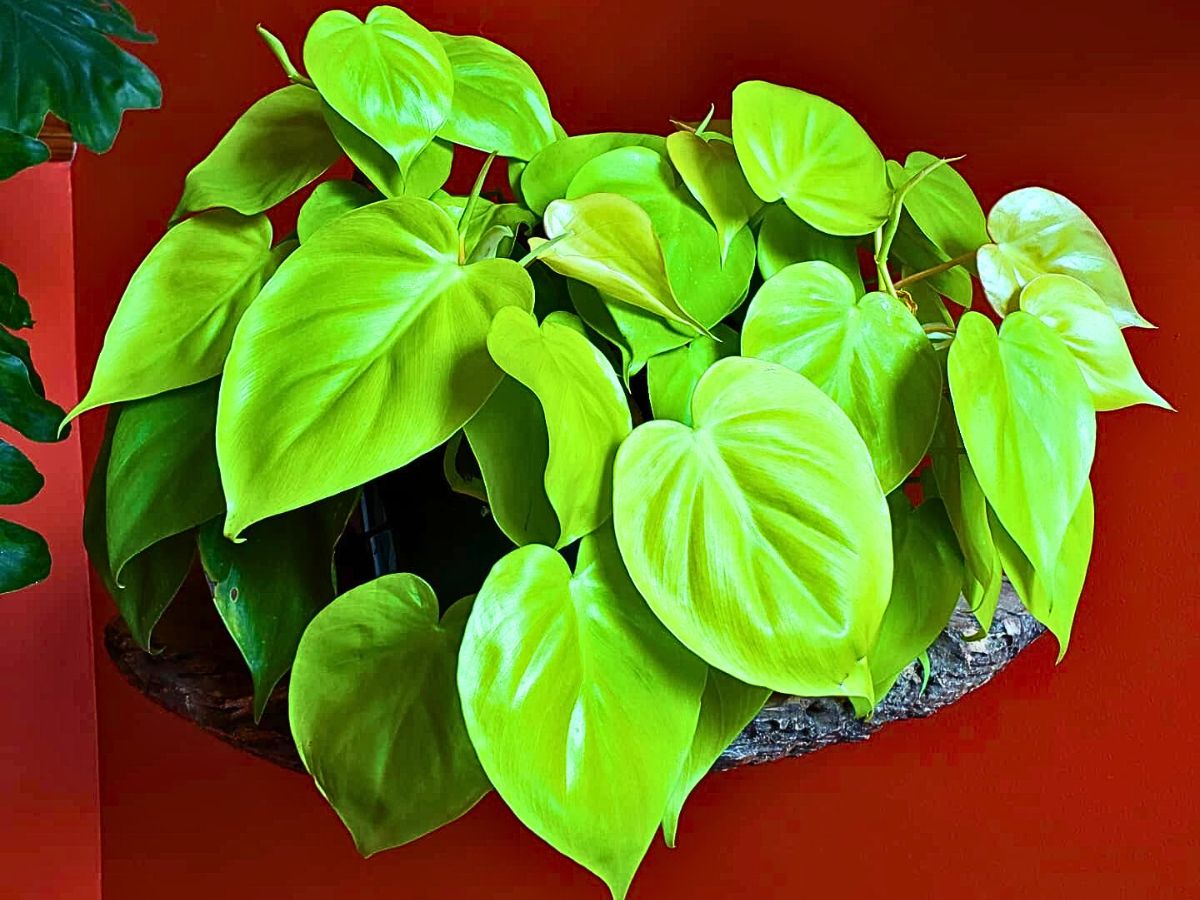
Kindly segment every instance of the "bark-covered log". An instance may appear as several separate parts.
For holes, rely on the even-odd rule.
[[[982,640],[964,640],[978,630],[971,615],[960,605],[949,626],[929,652],[931,672],[927,689],[922,693],[919,666],[910,666],[869,720],[856,719],[848,702],[834,699],[775,698],[721,757],[715,766],[719,770],[805,754],[836,743],[864,740],[888,722],[928,716],[984,684],[1045,630],[1025,612],[1006,582],[992,631]],[[207,639],[183,650],[178,641],[167,642],[168,648],[157,654],[147,654],[135,644],[123,622],[116,618],[105,628],[106,649],[128,682],[161,706],[192,721],[210,733],[246,751],[292,769],[302,770],[287,724],[286,682],[276,689],[260,723],[253,723],[251,681],[234,648]]]

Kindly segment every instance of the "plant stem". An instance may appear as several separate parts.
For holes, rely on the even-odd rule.
[[[925,334],[935,334],[942,333],[952,335],[956,333],[956,329],[953,324],[939,323],[927,323],[922,326]]]
[[[914,273],[895,282],[895,288],[899,289],[937,275],[963,264],[970,262],[976,255],[977,251],[970,251],[931,268]]]
[[[466,236],[469,224],[473,211],[483,187],[484,182],[497,153],[493,152],[486,157],[477,176],[458,224],[458,263],[465,266],[467,257],[466,248]]]

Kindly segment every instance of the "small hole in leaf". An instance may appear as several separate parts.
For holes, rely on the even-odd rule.
[[[231,602],[237,602],[239,594],[238,588],[235,587],[230,590],[229,594],[229,598]]]

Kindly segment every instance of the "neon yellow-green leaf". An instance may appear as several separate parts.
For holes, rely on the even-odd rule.
[[[345,10],[333,10],[323,13],[312,25],[304,42],[303,57],[306,68],[325,101],[354,127],[381,146],[398,166],[401,176],[406,178],[414,161],[444,124],[450,112],[454,85],[452,67],[436,36],[395,7],[381,6],[372,9],[364,22]]]
[[[925,236],[906,210],[901,216],[891,249],[890,258],[901,265],[902,275],[907,275],[933,268],[950,260],[949,256]],[[913,290],[927,285],[963,308],[970,308],[973,301],[973,286],[971,274],[964,265],[957,265],[913,285]]]
[[[306,86],[292,85],[268,94],[250,107],[221,139],[211,153],[191,170],[186,178],[183,194],[172,218],[214,207],[227,207],[248,216],[268,210],[314,180],[343,155],[326,122],[321,95]]]
[[[546,210],[543,226],[548,237],[557,241],[540,254],[540,260],[560,274],[584,281],[616,300],[661,317],[667,321],[701,332],[704,328],[680,304],[671,287],[661,246],[648,216],[637,203],[616,194],[604,193],[584,196],[574,200],[555,200]],[[534,249],[548,242],[534,238],[529,245]]]
[[[457,602],[439,619],[439,604],[431,587],[416,575],[394,574],[373,580],[340,596],[314,618],[301,639],[289,685],[289,716],[297,750],[320,790],[341,817],[363,856],[407,843],[466,813],[490,788],[466,733],[456,685],[457,654],[471,607],[470,597]]]
[[[297,235],[301,242],[306,242],[320,228],[346,213],[379,199],[379,195],[359,183],[345,180],[330,180],[317,185],[300,209],[296,227]]]
[[[849,278],[831,264],[818,261],[794,264],[778,272],[762,286],[750,304],[743,327],[742,350],[747,355],[778,363],[806,376],[838,403],[855,425],[870,450],[880,482],[887,493],[902,482],[923,458],[931,441],[940,403],[942,378],[937,356],[921,327],[902,303],[882,293],[871,293],[859,299]]]
[[[67,418],[109,403],[146,397],[209,379],[221,372],[238,322],[274,268],[271,252],[271,225],[265,216],[245,217],[229,210],[213,210],[193,217],[174,227],[158,242],[133,275],[106,334],[88,393]]]
[[[570,184],[577,173],[587,162],[614,149],[631,146],[648,147],[665,158],[667,146],[662,136],[613,132],[582,135],[563,138],[541,150],[521,172],[519,181],[520,193],[526,205],[537,214],[544,214],[551,201],[565,198]]]
[[[1001,524],[993,517],[992,524],[996,542],[1005,570],[1016,592],[1032,615],[1049,629],[1059,643],[1058,661],[1062,659],[1068,648],[1074,618],[1085,580],[1091,553],[1094,530],[1094,506],[1092,490],[1087,484],[1067,529],[1058,555],[1051,565],[1042,569],[1035,568]]]
[[[1095,414],[1088,388],[1070,351],[1054,331],[1029,313],[1017,311],[1007,317],[999,334],[988,319],[976,312],[962,317],[948,357],[948,373],[954,409],[970,463],[986,497],[1004,527],[1035,566],[1046,570],[1057,557],[1066,531],[1086,486],[1095,448]]]
[[[664,841],[670,848],[675,846],[679,820],[684,804],[692,791],[709,771],[718,758],[763,707],[772,694],[769,689],[748,685],[717,669],[709,667],[704,691],[701,700],[699,717],[689,753],[672,792],[663,820]]]
[[[647,367],[647,383],[654,419],[671,419],[691,426],[691,398],[696,385],[705,371],[722,358],[737,355],[739,351],[739,335],[726,325],[718,325],[713,330],[713,336],[700,336],[686,345],[651,357]]]
[[[750,186],[766,202],[782,199],[801,218],[818,229],[834,235],[861,235],[876,230],[887,218],[891,198],[884,158],[861,126],[843,108],[807,92],[758,81],[741,83],[733,92],[733,138],[737,154]]]
[[[1110,309],[1119,326],[1154,327],[1137,312],[1121,269],[1111,248],[1095,224],[1079,207],[1062,195],[1040,187],[1030,187],[1011,192],[1000,199],[988,214],[988,229],[993,242],[980,249],[977,260],[979,275],[991,304],[1002,316],[1016,308],[1021,289],[1040,274],[1061,274],[1075,277],[1093,289]]]
[[[694,427],[659,420],[640,425],[620,447],[614,471],[614,522],[621,550],[634,582],[659,617],[684,644],[712,665],[748,683],[803,696],[847,695],[873,698],[866,660],[887,603],[892,567],[888,512],[868,451],[847,416],[810,381],[783,367],[755,359],[736,357],[718,361],[701,379],[692,397]]]
[[[762,206],[762,201],[749,186],[740,166],[733,145],[720,140],[707,141],[691,132],[677,132],[667,137],[667,149],[671,160],[687,188],[708,214],[716,227],[719,236],[722,261],[726,258],[733,240]]]
[[[905,195],[904,207],[922,233],[950,259],[973,252],[989,241],[984,213],[974,193],[963,177],[947,163],[927,172]],[[892,187],[898,187],[905,181],[938,161],[939,157],[923,151],[909,153],[903,166],[894,161],[887,164]]]
[[[454,152],[453,145],[438,139],[433,140],[418,154],[405,175],[385,149],[325,104],[324,112],[329,128],[351,161],[385,197],[392,198],[404,196],[428,198],[446,182],[452,168]]]
[[[532,391],[543,409],[550,444],[543,485],[561,527],[554,546],[563,547],[596,529],[611,516],[611,467],[617,448],[633,427],[625,394],[610,364],[582,332],[582,325],[568,313],[552,313],[539,327],[536,318],[521,309],[501,309],[496,315],[486,340],[489,352],[500,368]]]
[[[850,278],[858,297],[865,293],[857,249],[859,243],[857,239],[829,235],[814,228],[799,218],[784,205],[776,205],[768,209],[763,218],[757,241],[757,256],[759,269],[764,279],[768,279],[787,266],[800,262],[825,261],[835,266]]]
[[[1054,274],[1036,277],[1021,291],[1020,308],[1035,316],[1058,333],[1078,363],[1098,411],[1114,410],[1140,403],[1171,409],[1170,405],[1156,392],[1147,385],[1138,371],[1119,327],[1110,310],[1096,292],[1074,277]]]
[[[381,201],[346,214],[320,230],[286,260],[242,320],[229,355],[222,385],[217,428],[218,455],[229,507],[224,533],[233,538],[255,521],[332,496],[399,467],[442,443],[475,414],[498,384],[502,374],[486,352],[486,334],[496,311],[509,305],[532,310],[533,288],[526,271],[510,260],[487,260],[464,266],[458,265],[455,225],[433,202],[412,198]]]
[[[559,553],[536,544],[513,551],[494,566],[479,593],[466,630],[459,659],[458,684],[468,731],[491,783],[522,822],[552,846],[605,880],[615,898],[622,898],[657,829],[695,733],[706,667],[678,643],[653,615],[630,582],[610,531],[607,527],[583,539],[574,575]]]
[[[486,152],[494,152],[506,157],[529,160],[539,151],[556,140],[554,124],[545,91],[533,70],[515,53],[484,38],[472,35],[456,36],[435,32],[453,69],[454,88],[451,112],[440,133],[444,139]]]

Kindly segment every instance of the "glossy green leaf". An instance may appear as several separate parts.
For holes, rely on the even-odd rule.
[[[538,544],[514,550],[494,566],[480,591],[464,637],[459,659],[458,680],[468,732],[491,782],[519,819],[552,846],[604,879],[616,898],[622,898],[656,831],[696,728],[706,669],[660,625],[630,582],[609,528],[583,538],[574,575],[561,555]]]
[[[591,194],[575,200],[555,200],[546,210],[543,226],[548,237],[556,241],[540,253],[540,260],[560,274],[586,282],[614,299],[684,327],[702,331],[702,327],[680,304],[671,287],[661,246],[648,216],[637,203],[616,194]],[[549,243],[544,239],[532,238],[529,245],[534,249]]]
[[[590,285],[568,278],[568,293],[575,311],[592,330],[606,339],[617,351],[623,377],[626,383],[646,366],[648,361],[656,355],[684,345],[697,336],[694,330],[675,326],[652,313],[606,297]]]
[[[1170,405],[1156,392],[1147,385],[1138,371],[1120,329],[1111,311],[1095,291],[1077,279],[1067,275],[1044,275],[1034,279],[1021,291],[1020,308],[1041,320],[1060,336],[1078,363],[1097,410],[1114,410],[1140,403],[1171,409]]]
[[[666,845],[675,848],[679,818],[687,798],[711,768],[721,754],[761,710],[772,694],[769,689],[748,685],[717,669],[709,667],[696,728],[687,758],[673,788],[663,819],[663,832]]]
[[[48,161],[51,154],[48,145],[35,137],[7,128],[0,127],[0,180],[6,180],[22,170]]]
[[[54,442],[61,438],[59,431],[64,419],[64,411],[55,404],[45,399],[42,384],[32,366],[27,342],[4,331],[0,331],[0,421],[14,428],[25,437],[40,442]]]
[[[113,0],[0,0],[0,60],[4,60],[11,86],[0,97],[0,127],[31,136],[38,134],[48,111],[69,123],[74,139],[96,152],[105,152],[112,146],[125,110],[155,108],[161,104],[161,89],[157,78],[141,61],[108,39],[152,43],[154,36],[137,30],[130,12]]]
[[[891,249],[890,258],[901,264],[904,276],[932,268],[949,261],[950,257],[924,235],[908,213],[904,212],[901,216]],[[970,308],[973,301],[973,285],[970,272],[965,266],[960,265],[929,277],[913,286],[927,285],[963,308]]]
[[[121,573],[122,584],[117,584],[110,566],[106,524],[107,512],[107,481],[113,433],[120,414],[120,407],[114,407],[109,414],[105,434],[88,487],[83,519],[83,539],[91,562],[128,626],[131,634],[143,649],[149,650],[152,630],[188,575],[195,557],[195,532],[187,530],[158,542],[126,562]]]
[[[521,172],[519,187],[526,206],[541,216],[552,201],[565,198],[569,187],[576,174],[589,161],[614,149],[632,146],[648,147],[663,157],[667,154],[665,138],[655,135],[616,133],[600,133],[563,138],[541,150]]]
[[[70,413],[71,419],[88,410],[111,403],[148,397],[209,379],[221,373],[238,322],[272,271],[271,224],[264,215],[249,217],[219,209],[199,214],[175,226],[158,242],[132,276],[108,330],[87,395]]]
[[[16,275],[6,266],[0,264],[0,326],[10,329],[18,330],[32,327],[33,321],[29,305],[20,292]]]
[[[884,158],[861,126],[843,108],[807,92],[758,81],[740,83],[733,93],[733,138],[737,154],[750,186],[766,202],[782,199],[795,214],[818,229],[833,235],[861,235],[873,231],[886,220],[891,198]]]
[[[323,114],[324,104],[318,92],[302,85],[291,85],[270,93],[255,103],[239,118],[208,155],[190,171],[173,218],[215,207],[225,207],[249,216],[268,210],[314,180],[342,156],[341,148],[333,136]]]
[[[215,606],[248,665],[254,684],[254,715],[258,720],[277,682],[291,666],[302,634],[311,619],[336,596],[332,553],[357,499],[357,492],[348,492],[317,504],[268,519],[247,530],[245,542],[235,544],[222,536],[220,516],[201,527],[198,536],[199,558],[213,586]]]
[[[739,335],[726,325],[719,325],[713,328],[713,336],[699,336],[685,346],[651,357],[647,367],[647,379],[652,411],[655,419],[671,419],[691,426],[691,399],[696,385],[704,373],[719,360],[739,353]]]
[[[749,186],[743,173],[732,145],[720,140],[707,141],[691,132],[677,132],[667,137],[667,149],[672,163],[690,192],[705,210],[716,227],[719,236],[722,261],[726,258],[733,240],[762,206],[762,201]]]
[[[927,650],[948,624],[959,597],[964,575],[963,557],[944,505],[937,499],[928,499],[915,509],[901,490],[888,497],[891,514],[894,565],[891,594],[876,643],[869,656],[877,700],[882,700],[905,668]]]
[[[838,237],[819,231],[799,218],[784,205],[775,205],[768,209],[763,218],[757,241],[757,256],[759,269],[764,279],[768,279],[784,268],[798,262],[823,261],[835,266],[850,279],[855,288],[856,296],[862,296],[865,292],[858,254],[858,240],[854,238]]]
[[[1000,199],[988,214],[988,229],[993,242],[980,249],[977,261],[979,275],[991,304],[1002,316],[1016,307],[1021,289],[1040,274],[1060,274],[1074,277],[1093,289],[1110,309],[1119,326],[1154,327],[1137,312],[1115,255],[1099,230],[1088,216],[1066,197],[1043,188],[1031,187],[1011,192]]]
[[[453,69],[454,86],[451,112],[440,134],[447,140],[486,152],[494,152],[506,157],[529,160],[539,151],[556,140],[554,123],[544,89],[533,70],[516,54],[482,37],[466,35],[461,37],[435,32]]]
[[[617,448],[633,427],[625,392],[608,362],[582,332],[581,323],[568,313],[553,313],[539,326],[534,316],[519,309],[503,309],[497,313],[486,340],[489,352],[500,368],[532,391],[543,409],[549,444],[544,481],[545,493],[557,515],[561,530],[553,546],[562,548],[596,529],[611,516],[611,467]]]
[[[8,505],[25,503],[39,493],[44,484],[44,479],[35,466],[21,450],[6,441],[0,440],[0,504]]]
[[[765,282],[750,304],[743,327],[742,348],[745,354],[781,364],[811,379],[847,413],[870,450],[880,482],[887,493],[901,483],[925,455],[932,438],[940,404],[942,377],[936,354],[918,322],[901,302],[877,291],[857,299],[852,283],[840,270],[827,263],[818,261],[790,265]]]
[[[122,405],[115,425],[106,478],[106,530],[110,569],[117,584],[124,584],[123,569],[126,563],[144,550],[173,535],[193,529],[221,513],[224,507],[215,452],[214,424],[219,381],[214,380]]]
[[[536,222],[536,218],[523,206],[513,203],[495,203],[478,197],[471,213],[471,219],[466,225],[465,243],[470,261],[495,256],[508,257],[512,255],[514,237],[518,231],[528,232]],[[461,226],[461,219],[466,210],[469,198],[438,191],[430,198],[449,214],[453,220]]]
[[[976,312],[963,316],[948,356],[949,382],[957,420],[970,463],[987,499],[1003,525],[1035,567],[1047,568],[1059,553],[1065,533],[1086,486],[1095,448],[1095,414],[1087,386],[1068,348],[1053,330],[1030,314],[1018,311],[1007,317],[999,334],[988,319]]]
[[[478,411],[499,382],[501,373],[486,352],[486,334],[495,313],[506,305],[532,310],[533,290],[527,273],[511,260],[487,260],[460,267],[454,223],[432,202],[411,198],[384,200],[346,214],[317,232],[285,261],[243,318],[233,341],[223,379],[217,426],[218,455],[229,508],[224,534],[232,538],[253,522],[337,494],[401,466],[444,442]],[[320,348],[320,352],[296,354],[295,347]]]
[[[416,157],[405,175],[386,150],[327,105],[323,109],[327,123],[334,136],[352,162],[385,197],[392,198],[404,196],[428,198],[447,181],[453,164],[453,145],[436,139],[427,145]]]
[[[481,471],[486,493],[486,500],[497,525],[518,546],[535,543],[552,545],[557,542],[561,533],[559,521],[545,489],[549,454],[549,437],[545,415],[536,396],[516,379],[506,376],[482,408],[464,427],[465,434]]]
[[[949,259],[972,253],[989,241],[984,213],[972,190],[963,177],[949,165],[941,165],[927,172],[905,195],[903,205],[921,232]],[[939,161],[938,157],[923,151],[909,153],[903,166],[895,162],[888,162],[888,169],[893,187],[898,187],[905,181]]]
[[[1058,661],[1062,659],[1068,648],[1074,618],[1085,581],[1092,548],[1094,529],[1094,506],[1092,490],[1087,484],[1065,533],[1058,555],[1048,567],[1036,569],[999,522],[993,518],[992,524],[997,546],[1006,572],[1016,592],[1032,615],[1049,629],[1059,643]]]
[[[330,180],[317,185],[300,209],[296,229],[300,242],[306,242],[318,230],[346,213],[366,205],[379,199],[379,195],[357,182],[345,180]]]
[[[621,551],[636,585],[656,614],[681,641],[709,663],[746,682],[801,696],[849,695],[872,698],[872,684],[866,661],[886,605],[891,578],[891,545],[886,504],[866,448],[848,417],[811,382],[783,367],[755,359],[736,357],[718,361],[701,379],[692,397],[694,427],[664,420],[641,424],[619,448],[614,473],[614,521]]]
[[[343,820],[363,856],[405,844],[464,814],[490,789],[465,730],[455,677],[458,651],[471,606],[471,598],[458,601],[439,619],[439,603],[430,585],[412,574],[391,574],[344,593],[317,615],[301,639],[289,685],[289,717],[300,756],[319,788]]]
[[[44,580],[49,576],[51,569],[51,559],[48,545],[41,535],[23,526],[0,518],[0,594],[19,590]]]
[[[455,84],[450,63],[437,37],[403,12],[391,6],[377,6],[361,21],[349,12],[333,10],[323,13],[312,25],[305,40],[303,54],[305,66],[325,101],[342,117],[385,150],[395,162],[402,177],[407,180],[411,166],[447,120]]]

